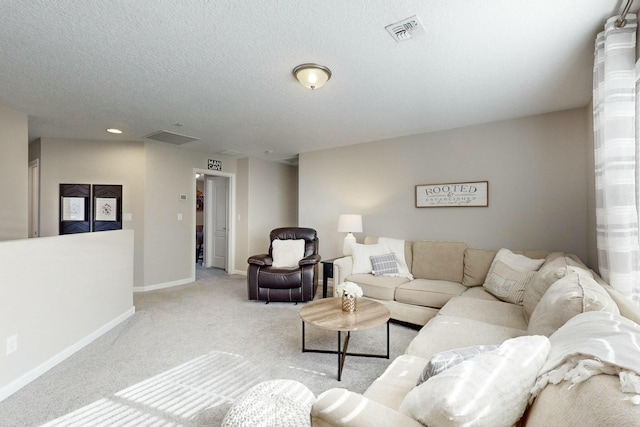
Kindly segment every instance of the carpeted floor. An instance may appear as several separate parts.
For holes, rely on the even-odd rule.
[[[201,271],[193,284],[134,295],[136,314],[129,319],[13,395],[0,404],[0,426],[89,426],[138,425],[177,426],[219,425],[234,400],[254,384],[267,379],[291,379],[303,382],[315,395],[337,386],[362,393],[397,355],[401,354],[418,331],[404,325],[391,323],[391,359],[347,357],[342,380],[337,382],[337,355],[301,352],[301,322],[298,313],[302,305],[246,301],[246,277],[229,276],[218,271]],[[385,327],[353,332],[348,350],[355,352],[383,353],[385,348]],[[336,333],[306,326],[307,347],[336,349]]]

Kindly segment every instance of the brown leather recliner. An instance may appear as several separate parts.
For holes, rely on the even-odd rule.
[[[254,300],[275,301],[300,302],[313,300],[318,283],[318,264],[321,258],[318,252],[318,239],[316,230],[309,228],[288,227],[271,230],[270,239],[269,253],[251,256],[248,260],[249,265],[247,270],[248,300]],[[278,268],[272,267],[273,257],[272,259],[273,242],[276,239],[286,240],[291,239],[301,239],[305,240],[304,258],[300,260],[297,268]]]

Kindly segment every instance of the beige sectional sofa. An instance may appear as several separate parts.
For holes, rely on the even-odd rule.
[[[633,363],[640,358],[640,308],[610,287],[573,255],[557,252],[523,252],[529,259],[540,259],[542,264],[531,276],[518,303],[507,302],[496,297],[483,286],[490,268],[494,268],[495,251],[469,248],[465,243],[435,242],[405,242],[405,259],[414,278],[375,276],[371,274],[350,274],[354,259],[348,257],[335,261],[334,283],[346,280],[358,283],[363,289],[364,295],[388,305],[394,319],[423,326],[402,355],[395,359],[384,373],[362,394],[338,388],[331,389],[319,395],[312,407],[312,424],[318,426],[383,426],[462,425],[463,421],[450,414],[458,410],[456,395],[473,390],[472,398],[463,399],[464,410],[478,410],[485,415],[512,411],[509,416],[519,415],[508,423],[532,426],[568,425],[579,426],[635,426],[640,424],[640,377],[633,377],[640,369]],[[477,345],[496,345],[499,349],[468,360],[431,378],[418,387],[418,381],[433,363],[432,358]],[[535,368],[536,376],[520,380],[518,366],[531,366],[527,358],[534,353],[543,355],[544,369]],[[606,344],[607,354],[577,349],[595,340]],[[623,373],[635,379],[635,394],[621,388]],[[481,418],[467,425],[496,425],[496,418]],[[517,385],[526,392],[517,404],[514,391],[507,387]],[[524,344],[537,348],[518,355],[513,348]],[[435,383],[441,386],[431,398],[422,397]],[[579,382],[565,372],[584,374],[585,369],[590,373]],[[598,339],[589,337],[594,324],[602,330]],[[532,385],[534,381],[539,390],[536,398],[528,393]],[[516,363],[515,371],[501,370],[510,364]],[[497,366],[493,366],[496,357],[505,357]],[[558,372],[565,373],[567,380],[558,379]],[[523,408],[522,403],[525,398],[532,399]],[[375,243],[377,239],[367,238],[366,243]],[[456,369],[471,371],[461,375]],[[557,358],[562,364],[550,365]],[[565,346],[581,356],[573,355]]]

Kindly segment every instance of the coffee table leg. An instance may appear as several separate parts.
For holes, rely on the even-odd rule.
[[[341,377],[343,368],[347,354],[349,341],[350,337],[350,331],[347,331],[347,334],[344,340],[344,345],[342,346],[342,350],[340,349],[341,345],[341,334],[338,330],[338,381],[341,381]]]

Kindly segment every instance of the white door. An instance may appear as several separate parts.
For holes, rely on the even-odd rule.
[[[206,194],[205,198],[206,202],[205,214],[206,218],[205,233],[205,266],[227,269],[227,247],[228,225],[228,193],[229,179],[225,177],[208,176],[206,180]]]

